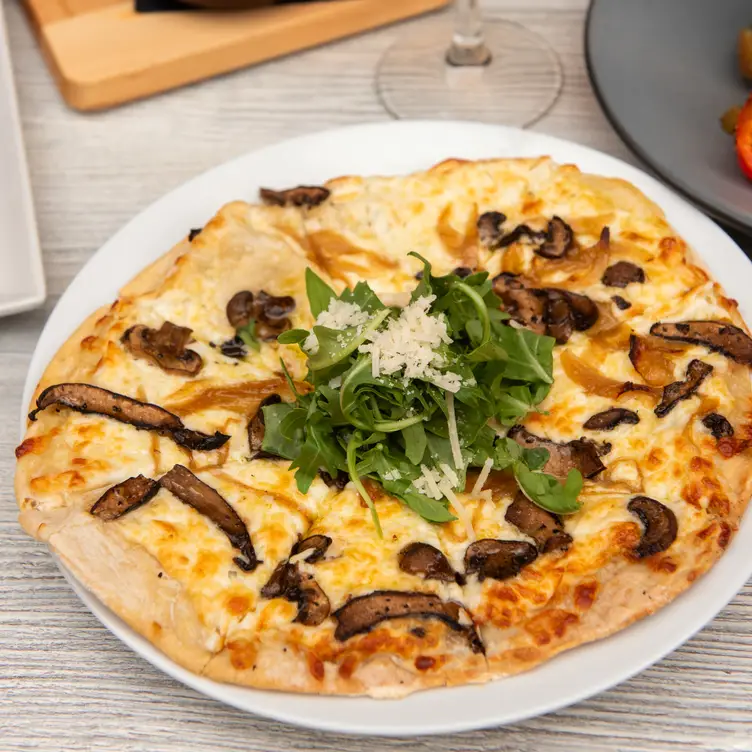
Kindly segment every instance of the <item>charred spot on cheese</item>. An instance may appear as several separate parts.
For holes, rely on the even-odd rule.
[[[480,582],[488,578],[499,580],[504,580],[515,576],[521,572],[523,568],[534,561],[538,555],[538,551],[536,547],[526,541],[487,539],[481,539],[469,545],[465,554],[465,565],[466,575],[475,574]]]
[[[620,295],[614,295],[611,299],[620,311],[627,310],[632,307],[632,304]]]
[[[189,232],[188,237],[188,241],[191,242],[201,233],[203,228],[192,228]]]
[[[543,258],[552,259],[558,259],[563,257],[574,245],[574,234],[572,228],[563,220],[559,216],[554,216],[548,224],[544,242],[539,247],[535,249],[535,253]]]
[[[237,293],[228,302],[226,310],[227,318],[231,325],[237,329],[248,326],[251,321],[255,321],[255,331],[258,338],[265,341],[275,340],[277,336],[291,327],[291,323],[288,317],[295,309],[296,305],[294,297],[288,296],[273,296],[262,290],[255,295],[251,291],[245,290]]]
[[[638,424],[640,420],[636,412],[625,408],[613,407],[593,415],[584,423],[583,427],[588,430],[610,431],[622,424]]]
[[[489,211],[480,215],[477,221],[478,236],[482,244],[490,250],[495,250],[499,248],[499,244],[504,235],[503,226],[507,219],[505,214],[497,211]]]
[[[717,413],[710,413],[702,418],[702,425],[709,430],[714,438],[719,439],[732,437],[734,434],[734,429],[730,422],[723,416]]]
[[[158,330],[141,325],[136,325],[126,330],[121,339],[124,346],[134,357],[146,359],[166,371],[186,374],[194,377],[202,368],[203,362],[200,354],[186,348],[191,339],[192,329],[185,327],[177,326],[166,320]]]
[[[638,558],[645,558],[667,550],[677,537],[678,526],[677,519],[673,511],[654,499],[644,496],[634,496],[628,504],[628,510],[639,518],[643,525],[643,530],[641,538],[637,545],[633,550],[633,554]]]
[[[247,527],[239,515],[216,490],[202,481],[188,469],[181,465],[176,465],[160,479],[160,485],[183,502],[208,518],[226,535],[233,547],[240,551],[241,557],[234,557],[234,561],[242,571],[251,572],[261,563],[257,558]]]
[[[733,325],[719,321],[697,320],[679,322],[658,322],[651,326],[650,333],[654,335],[665,339],[690,343],[704,346],[714,352],[720,353],[740,363],[747,365],[752,365],[752,339],[741,329]]]
[[[144,476],[140,475],[128,479],[112,487],[105,492],[90,509],[91,514],[104,521],[112,521],[145,504],[153,498],[159,490],[160,486],[158,482]]]
[[[366,595],[353,598],[333,613],[337,625],[334,638],[343,642],[358,634],[366,633],[384,621],[407,618],[437,619],[446,624],[449,628],[466,636],[472,651],[478,653],[484,653],[483,645],[472,623],[464,624],[460,622],[462,607],[453,601],[444,601],[436,595],[427,593],[386,590],[378,590]]]
[[[515,425],[509,431],[507,436],[522,446],[529,449],[544,448],[548,450],[550,456],[543,469],[546,473],[553,475],[559,478],[566,478],[571,469],[578,469],[585,478],[593,478],[605,469],[599,457],[600,453],[596,444],[586,439],[578,439],[562,444],[534,435],[521,425]]]
[[[36,409],[28,415],[30,421],[35,421],[38,413],[53,405],[60,405],[84,414],[100,414],[142,430],[151,430],[170,438],[178,444],[192,450],[207,451],[217,449],[226,443],[230,437],[217,431],[213,436],[186,428],[178,416],[156,405],[139,401],[96,386],[80,383],[64,383],[48,387],[38,396]]]
[[[282,598],[298,605],[298,611],[294,621],[307,626],[319,626],[329,615],[331,607],[329,599],[311,574],[301,571],[297,564],[292,564],[286,561],[280,563],[275,569],[269,580],[261,590],[262,597],[267,599]]]
[[[506,511],[505,520],[533,539],[539,551],[546,553],[557,551],[567,550],[572,542],[572,537],[564,531],[561,519],[556,515],[543,509],[531,501],[521,493],[518,493]]]
[[[319,470],[319,475],[325,484],[330,488],[335,488],[339,491],[342,491],[346,487],[350,480],[349,474],[343,471],[339,470],[334,478],[331,474],[324,470]]]
[[[699,360],[695,359],[689,363],[684,380],[671,383],[664,387],[661,400],[654,410],[655,414],[660,418],[668,414],[680,402],[693,396],[703,382],[713,371],[713,367]]]
[[[265,204],[275,206],[282,206],[311,207],[318,206],[329,198],[330,192],[327,188],[320,186],[298,186],[294,188],[278,191],[266,188],[260,188],[260,198]]]
[[[462,584],[462,576],[453,569],[443,552],[428,543],[422,542],[413,542],[404,547],[398,554],[399,568],[404,572],[418,576],[426,580],[432,579],[447,582],[455,582]]]
[[[265,434],[265,422],[263,408],[268,405],[278,404],[282,401],[280,395],[276,394],[272,394],[262,400],[255,415],[251,419],[248,424],[248,434],[251,459],[279,459],[276,455],[270,453],[263,450],[262,447]]]
[[[607,268],[602,277],[601,281],[605,286],[621,288],[625,288],[630,284],[636,283],[641,284],[645,282],[646,278],[644,270],[636,264],[626,261],[619,261]]]

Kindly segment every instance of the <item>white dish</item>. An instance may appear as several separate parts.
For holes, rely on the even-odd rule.
[[[752,320],[752,301],[746,292],[752,288],[752,265],[732,240],[707,218],[648,175],[616,159],[575,144],[529,132],[471,123],[403,121],[353,127],[299,138],[239,158],[201,175],[154,203],[116,234],[88,263],[62,297],[41,336],[26,381],[24,400],[26,405],[47,362],[82,319],[96,307],[112,300],[123,283],[181,239],[191,227],[199,227],[226,201],[241,198],[254,200],[261,184],[278,188],[301,183],[317,183],[340,174],[402,173],[425,168],[450,156],[470,158],[549,155],[561,162],[573,162],[586,171],[624,178],[634,183],[663,207],[671,223],[699,252],[729,294],[739,300],[746,320]],[[421,692],[399,701],[321,697],[269,692],[216,683],[191,673],[175,664],[115,616],[63,569],[73,588],[103,624],[135,651],[169,675],[207,695],[250,712],[309,727],[340,732],[393,736],[455,732],[511,723],[569,705],[619,683],[663,657],[704,626],[732,599],[752,573],[752,516],[747,514],[732,545],[713,570],[667,607],[610,638],[569,651],[528,673],[484,685]]]
[[[39,305],[45,300],[45,284],[41,256],[35,222],[32,198],[23,144],[2,7],[0,1],[0,316],[19,312]]]

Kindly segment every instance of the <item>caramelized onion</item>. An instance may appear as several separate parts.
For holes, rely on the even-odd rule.
[[[644,394],[656,401],[661,395],[661,390],[653,387],[625,382],[607,377],[593,366],[569,351],[565,350],[561,355],[561,364],[568,378],[580,386],[588,393],[612,399],[616,399],[625,394]]]
[[[608,229],[604,228],[598,242],[591,246],[585,247],[578,246],[572,249],[560,259],[545,259],[538,257],[534,259],[532,273],[537,284],[541,286],[551,285],[567,289],[581,289],[589,285],[599,282],[609,263],[609,244]]]

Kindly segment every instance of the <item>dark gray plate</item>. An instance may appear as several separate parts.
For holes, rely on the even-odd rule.
[[[752,233],[752,184],[744,178],[737,165],[733,139],[721,130],[718,117],[730,106],[743,103],[750,91],[738,74],[736,63],[736,39],[740,28],[752,24],[752,0],[593,0],[587,21],[586,50],[592,82],[606,114],[627,144],[666,180],[714,216]]]

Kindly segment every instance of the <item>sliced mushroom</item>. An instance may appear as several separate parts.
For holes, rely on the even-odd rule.
[[[251,320],[255,321],[255,333],[258,338],[265,341],[275,340],[278,335],[290,328],[291,323],[288,317],[296,307],[295,300],[290,296],[272,296],[262,290],[255,295],[247,289],[235,294],[228,303],[226,310],[228,320],[232,326],[237,329],[247,326]]]
[[[104,521],[112,521],[143,505],[153,498],[159,490],[160,486],[158,482],[144,476],[140,475],[128,479],[107,490],[90,509],[90,513]]]
[[[625,408],[613,407],[593,415],[584,423],[583,427],[588,430],[593,430],[608,431],[612,430],[621,424],[638,424],[640,420],[636,412]]]
[[[253,418],[248,422],[248,434],[251,459],[279,459],[276,455],[270,453],[263,450],[262,447],[265,434],[265,422],[263,408],[269,405],[278,404],[282,401],[280,395],[276,394],[272,394],[263,399],[260,403],[257,411]]]
[[[268,205],[281,206],[313,207],[322,203],[328,199],[330,195],[330,191],[326,188],[321,186],[299,186],[294,188],[280,191],[265,188],[261,188],[260,192],[260,196],[263,202]]]
[[[546,333],[555,338],[557,344],[565,344],[570,338],[575,328],[573,315],[571,306],[565,297],[557,291],[549,291],[546,299],[544,319],[546,324]]]
[[[227,357],[239,360],[243,359],[248,353],[247,347],[240,337],[236,336],[220,344],[219,347],[222,354]]]
[[[638,558],[645,558],[661,552],[667,550],[677,537],[678,526],[677,519],[673,511],[654,499],[644,496],[637,496],[632,498],[628,505],[628,510],[639,518],[644,527],[640,541],[634,549],[633,554]]]
[[[586,296],[557,288],[545,288],[539,289],[527,287],[518,276],[504,271],[493,280],[494,292],[501,297],[507,311],[514,320],[539,334],[546,333],[556,338],[558,344],[563,344],[568,340],[573,330],[584,331],[593,326],[599,318],[598,306]]]
[[[335,632],[335,638],[340,641],[345,641],[358,634],[366,633],[384,621],[403,618],[432,618],[441,620],[452,630],[464,634],[468,639],[472,652],[484,653],[483,645],[472,623],[464,624],[460,622],[461,606],[453,601],[445,602],[436,595],[427,593],[380,590],[350,600],[332,614],[338,623]]]
[[[506,235],[501,237],[496,243],[494,249],[503,248],[526,239],[532,243],[540,243],[544,241],[546,237],[546,233],[541,231],[535,230],[530,227],[526,224],[520,224]]]
[[[685,400],[694,395],[700,386],[713,370],[712,366],[694,358],[688,365],[685,380],[671,383],[664,387],[661,400],[654,410],[655,414],[660,418],[668,414],[680,401]]]
[[[275,569],[270,579],[261,590],[262,597],[268,599],[280,597],[298,605],[298,611],[294,621],[309,626],[319,626],[329,615],[331,607],[329,599],[311,574],[301,571],[297,564],[282,562]]]
[[[310,551],[305,558],[305,561],[310,564],[320,561],[325,555],[332,542],[332,538],[328,536],[319,534],[315,534],[297,542],[293,547],[291,551],[291,556],[296,556],[304,552]]]
[[[712,351],[720,353],[736,361],[746,365],[752,365],[752,339],[741,329],[725,322],[693,320],[684,322],[658,322],[651,327],[650,333],[654,335],[665,339],[703,345]]]
[[[158,406],[133,399],[96,386],[78,383],[64,383],[48,387],[38,396],[36,409],[29,414],[29,420],[34,421],[39,412],[53,405],[60,405],[85,414],[100,414],[142,430],[152,430],[171,438],[178,444],[192,450],[207,451],[217,449],[227,442],[230,437],[217,431],[214,436],[187,429],[178,416]]]
[[[191,338],[192,331],[190,328],[177,326],[166,320],[158,331],[142,325],[137,325],[130,328],[123,334],[121,341],[129,352],[136,357],[146,359],[166,371],[171,372],[183,373],[194,376],[199,372],[203,364],[201,356],[193,350],[187,349],[187,345]]]
[[[465,554],[465,565],[466,575],[476,574],[480,582],[488,578],[499,580],[503,580],[516,576],[526,566],[535,560],[539,554],[536,547],[529,543],[523,541],[488,539],[481,539],[469,545]]]
[[[546,288],[542,291],[550,296],[564,296],[572,311],[573,320],[575,329],[579,331],[584,331],[595,325],[599,317],[599,310],[597,306],[591,299],[584,295],[554,288]]]
[[[723,416],[717,413],[711,413],[702,418],[702,423],[704,427],[711,431],[712,436],[717,439],[732,437],[734,434],[734,429],[730,422]]]
[[[613,295],[611,299],[620,311],[627,310],[632,307],[631,303],[621,296],[617,295]]]
[[[254,294],[246,289],[233,295],[226,307],[226,314],[229,322],[236,329],[247,325],[251,319],[255,317],[254,302]]]
[[[548,224],[544,242],[534,252],[540,256],[549,259],[558,259],[562,257],[573,247],[574,241],[574,234],[572,228],[558,216],[554,216]]]
[[[216,490],[202,481],[188,469],[181,465],[176,465],[160,479],[160,485],[173,494],[181,501],[207,517],[226,535],[233,547],[240,551],[241,556],[233,558],[235,562],[243,571],[251,572],[261,563],[257,558],[247,527],[239,515]]]
[[[404,547],[399,553],[399,566],[402,571],[421,577],[426,580],[432,579],[447,582],[455,582],[462,584],[462,578],[460,574],[454,571],[445,555],[437,548],[427,543],[421,542],[413,542]]]
[[[546,553],[568,549],[572,542],[572,537],[564,531],[562,521],[555,515],[538,506],[522,494],[518,493],[513,501],[507,509],[505,516],[506,521],[514,525],[523,533],[533,538],[539,551]]]
[[[478,219],[477,224],[478,236],[482,244],[491,250],[495,250],[500,247],[499,243],[503,237],[503,225],[506,221],[506,215],[497,211],[491,211],[483,213]]]
[[[600,459],[597,445],[593,442],[586,439],[578,439],[562,444],[536,436],[520,425],[516,425],[509,430],[507,436],[522,446],[529,449],[544,448],[549,451],[549,458],[543,470],[547,473],[563,479],[567,477],[568,473],[571,469],[578,469],[585,478],[592,478],[604,470],[604,466]]]
[[[494,291],[500,296],[509,315],[516,321],[538,334],[544,334],[546,330],[546,324],[545,320],[546,306],[545,299],[538,295],[535,290],[528,288],[513,274],[505,272],[496,277],[493,282]]]
[[[346,487],[350,480],[349,474],[343,471],[338,471],[336,478],[324,470],[319,470],[319,475],[326,485],[330,488],[335,488],[341,492]]]
[[[645,282],[646,277],[643,269],[635,264],[627,261],[619,261],[607,268],[602,277],[601,281],[605,286],[621,288],[626,288],[629,284],[636,283],[641,284]]]

